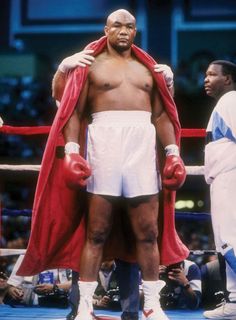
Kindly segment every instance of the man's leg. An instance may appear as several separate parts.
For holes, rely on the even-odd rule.
[[[204,316],[209,319],[236,319],[236,275],[234,266],[236,265],[236,256],[235,258],[236,246],[235,236],[236,232],[236,215],[234,198],[236,182],[236,170],[234,170],[221,174],[216,177],[211,185],[211,212],[213,229],[216,248],[219,253],[220,251],[225,260],[225,265],[223,265],[226,283],[226,303],[218,308],[203,312]],[[227,250],[231,248],[231,250]]]
[[[87,232],[86,240],[81,257],[79,289],[80,291],[80,301],[76,320],[93,320],[93,313],[92,298],[97,285],[97,280],[98,274],[101,264],[104,244],[110,231],[112,223],[112,202],[107,198],[97,195],[90,195],[89,202],[89,210]]]
[[[138,320],[139,306],[139,268],[138,264],[134,263],[130,263],[120,260],[116,260],[116,267],[119,286],[120,298],[121,307],[122,311],[121,320]]]
[[[141,269],[143,282],[144,302],[143,315],[142,320],[166,320],[168,319],[160,307],[159,296],[160,291],[165,284],[163,281],[159,280],[159,252],[157,244],[158,228],[157,224],[159,203],[157,195],[153,195],[151,196],[141,197],[129,200],[129,214],[136,239],[137,255],[139,265]]]

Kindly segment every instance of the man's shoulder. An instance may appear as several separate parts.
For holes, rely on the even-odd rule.
[[[190,260],[184,260],[184,269],[187,271],[189,271],[189,269],[194,270],[200,270],[200,269],[196,263]]]
[[[231,102],[235,102],[236,95],[236,91],[234,90],[227,92],[221,96],[216,105],[216,107],[226,103],[227,101],[227,103]]]
[[[99,73],[99,69],[104,67],[106,68],[109,63],[110,59],[106,51],[99,53],[95,58],[94,62],[89,67],[89,73],[98,71]]]
[[[223,115],[228,111],[233,111],[234,114],[236,110],[235,105],[236,95],[236,91],[231,91],[226,93],[218,100],[218,101],[212,113],[214,112],[214,111],[219,113]]]
[[[194,262],[189,260],[185,260],[184,262],[184,266],[185,274],[188,275],[189,278],[194,279],[200,279],[201,276],[199,275],[201,274],[199,266]]]

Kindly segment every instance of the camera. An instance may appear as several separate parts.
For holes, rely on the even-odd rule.
[[[111,301],[115,302],[119,302],[120,298],[119,290],[118,288],[116,289],[112,289],[108,290],[106,295],[111,299]]]

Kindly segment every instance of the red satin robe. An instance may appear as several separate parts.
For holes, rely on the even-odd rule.
[[[84,68],[79,67],[70,72],[59,108],[50,131],[43,158],[35,195],[32,217],[31,234],[25,257],[18,272],[19,275],[34,275],[44,270],[56,268],[68,268],[79,272],[80,257],[85,238],[86,202],[86,192],[69,189],[65,184],[62,173],[63,159],[56,156],[58,146],[64,146],[62,131],[73,111],[88,73],[88,67]],[[189,252],[178,236],[175,229],[174,212],[175,192],[164,189],[161,193],[161,201],[159,217],[159,234],[158,241],[160,250],[161,264],[168,265],[182,261],[188,256]],[[104,249],[104,258],[118,258],[128,261],[135,261],[135,241],[128,220],[125,215],[125,210],[117,206],[113,229]],[[177,144],[180,140],[180,126],[175,104],[166,86],[163,75],[154,72],[153,66],[157,63],[145,52],[136,46],[132,45],[133,54],[150,70],[155,80],[164,103],[165,108],[174,126]],[[86,49],[93,49],[96,57],[106,46],[107,40],[105,36],[88,45]],[[83,128],[80,139],[80,144],[83,150],[87,122],[84,118]],[[164,159],[163,152],[159,152],[161,167]]]

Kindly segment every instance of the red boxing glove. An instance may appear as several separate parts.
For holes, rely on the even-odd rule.
[[[73,188],[78,188],[85,187],[87,183],[86,179],[91,175],[91,170],[86,160],[77,153],[71,153],[69,154],[65,154],[64,163],[64,168],[63,166],[64,172],[65,180],[68,187]]]
[[[186,172],[184,164],[182,160],[179,156],[175,155],[170,155],[166,157],[166,160],[163,172],[163,186],[171,190],[176,190],[180,188],[184,183],[186,178]]]

